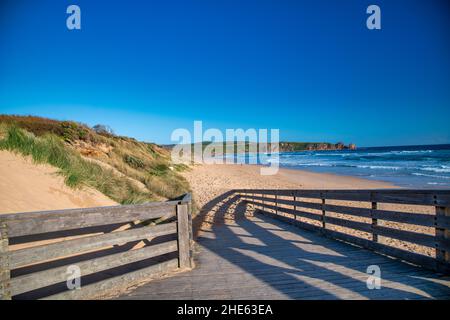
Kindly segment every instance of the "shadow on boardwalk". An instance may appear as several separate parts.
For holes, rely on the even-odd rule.
[[[170,278],[153,281],[121,298],[144,299],[336,299],[450,299],[450,280],[439,276],[429,271],[350,245],[323,237],[259,214],[253,214],[253,210],[235,194],[228,192],[216,198],[205,205],[193,222],[198,248],[196,256],[197,266],[193,271]],[[382,279],[380,290],[369,290],[366,283],[369,276],[366,272],[368,265],[380,266]]]

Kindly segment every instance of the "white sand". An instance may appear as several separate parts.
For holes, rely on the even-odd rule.
[[[212,199],[232,189],[241,189],[245,188],[254,189],[263,189],[267,188],[278,189],[365,189],[396,188],[393,185],[382,182],[324,173],[317,173],[300,170],[279,169],[278,174],[265,176],[260,174],[260,167],[256,165],[249,165],[215,164],[213,165],[195,165],[191,170],[184,173],[183,174],[189,182],[198,205],[202,206]]]

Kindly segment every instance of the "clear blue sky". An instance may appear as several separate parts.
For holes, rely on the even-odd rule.
[[[191,128],[193,120],[203,120],[206,127],[229,128],[280,128],[281,140],[308,141],[353,142],[361,146],[450,143],[450,11],[447,1],[403,0],[337,1],[315,0],[200,0],[160,1],[60,0],[56,1],[28,0],[0,0],[0,113],[37,115],[60,119],[76,120],[91,125],[102,123],[110,125],[118,134],[132,136],[142,140],[169,143],[172,130],[180,127]],[[82,31],[69,31],[66,27],[66,7],[71,4],[80,5],[82,14]],[[382,30],[370,31],[366,28],[366,7],[371,4],[380,5],[382,15]]]

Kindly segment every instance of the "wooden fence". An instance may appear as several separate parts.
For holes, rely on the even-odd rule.
[[[23,213],[0,215],[0,299],[35,299],[39,298],[54,299],[81,299],[97,296],[114,289],[131,285],[152,277],[178,269],[192,268],[192,232],[191,199],[189,194],[178,200],[134,205],[40,212]]]
[[[437,271],[450,274],[450,190],[404,190],[400,189],[390,190],[271,190],[245,189],[235,191],[248,203],[253,204],[259,212],[312,231],[317,231],[328,237],[351,243]],[[391,210],[383,210],[379,208],[380,203],[393,204],[433,206],[433,214],[403,212]],[[380,243],[379,236],[402,241],[430,248],[435,254],[431,256],[408,250],[403,250],[389,243]],[[430,233],[410,231],[408,227],[415,226],[432,228],[435,232]],[[372,238],[367,239],[345,231],[350,230],[368,233]],[[364,218],[365,222],[353,219],[343,218],[342,215]],[[347,205],[337,204],[335,200],[351,201],[351,206]],[[395,223],[399,228],[386,226],[386,221]],[[338,231],[334,228],[329,228],[329,225],[343,227]],[[330,200],[336,204],[329,204]],[[336,213],[342,216],[337,217]]]

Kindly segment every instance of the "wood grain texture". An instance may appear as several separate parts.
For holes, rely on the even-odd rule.
[[[87,283],[95,281],[81,289],[51,295],[51,298],[85,298],[122,285],[126,286],[147,276],[169,272],[177,268],[179,263],[185,268],[190,268],[192,255],[191,251],[192,223],[190,215],[190,195],[173,201],[134,205],[12,214],[0,215],[0,286],[0,295],[2,299],[18,296],[23,297],[30,294],[39,296],[61,287],[67,278],[67,268],[76,265],[81,273],[81,280],[92,275]],[[20,238],[18,242],[23,248],[11,250],[8,240]],[[179,250],[179,259],[174,257],[174,253]],[[43,240],[45,244],[35,244],[34,242]],[[11,278],[11,270],[15,272]],[[47,240],[50,234],[51,241]],[[150,241],[156,238],[155,242]]]
[[[323,197],[327,199],[353,201],[378,202],[404,204],[433,205],[446,206],[450,206],[450,194],[449,190],[432,190],[398,189],[381,189],[359,190],[308,190],[304,189],[300,190],[290,189],[236,189],[235,193],[249,193],[269,195],[273,195],[276,193],[280,196],[292,196],[294,195],[298,197],[320,199]]]
[[[179,264],[179,268],[190,268],[191,266],[190,261],[191,263],[190,254],[190,236],[189,225],[188,208],[188,204],[182,204],[177,206],[177,224],[178,242]]]
[[[82,275],[84,276],[124,265],[154,257],[168,253],[173,252],[177,250],[177,245],[176,240],[139,249],[127,251],[109,255],[104,257],[96,258],[81,262],[76,264],[80,270]],[[58,283],[63,282],[67,280],[67,269],[70,265],[63,266],[29,274],[22,276],[11,279],[12,296]]]
[[[9,237],[13,237],[45,233],[66,230],[70,230],[82,228],[135,221],[140,220],[156,219],[171,214],[175,215],[175,206],[171,204],[159,203],[158,205],[124,206],[102,208],[98,208],[98,212],[94,209],[83,209],[56,211],[27,214],[17,213],[17,214],[1,216],[0,219],[5,220],[9,228]]]
[[[134,241],[172,234],[176,232],[176,222],[154,226],[149,226],[133,229],[91,236],[38,246],[18,250],[10,252],[12,269],[31,264],[57,258],[64,256],[68,256],[81,253],[87,251],[93,250]]]
[[[10,271],[10,259],[8,251],[9,244],[8,241],[8,228],[6,223],[0,221],[0,300],[7,300],[11,299]]]
[[[105,293],[114,290],[131,286],[145,279],[159,276],[160,275],[175,270],[178,266],[178,262],[176,258],[168,261],[164,262],[119,276],[114,277],[85,286],[82,286],[81,289],[65,291],[61,293],[53,295],[43,298],[43,300],[73,300],[88,299],[96,296],[100,293]]]

